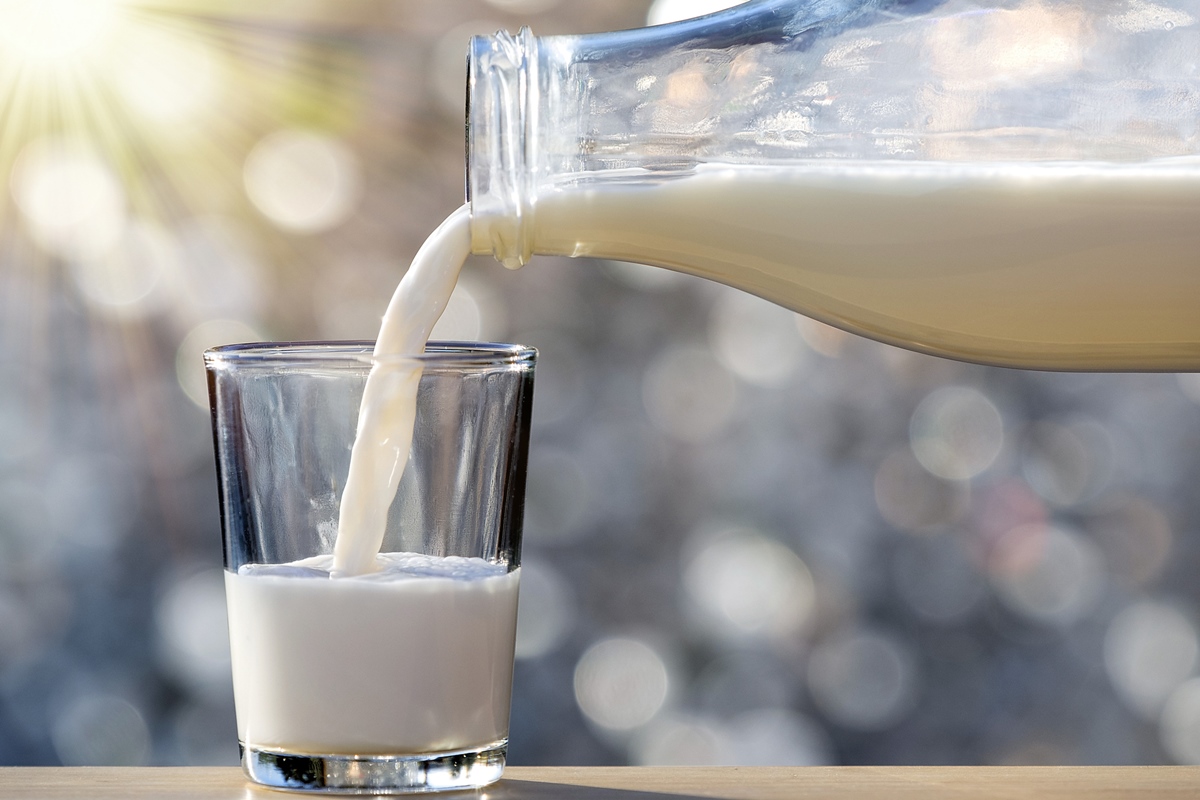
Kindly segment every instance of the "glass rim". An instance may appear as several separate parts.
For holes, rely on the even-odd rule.
[[[533,366],[537,355],[536,348],[518,344],[466,341],[428,341],[424,353],[376,357],[373,353],[375,342],[370,340],[338,341],[250,342],[223,345],[204,350],[205,367],[238,366],[298,366],[304,364],[367,366],[374,364],[410,364],[424,368],[439,367],[510,367]]]

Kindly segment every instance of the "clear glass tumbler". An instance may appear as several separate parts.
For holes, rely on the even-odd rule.
[[[206,352],[221,509],[236,709],[243,767],[252,781],[279,788],[346,793],[434,791],[477,787],[499,779],[506,758],[523,511],[535,350],[515,345],[431,342],[423,356],[373,360],[370,342],[230,345]],[[392,505],[377,571],[355,577],[330,577],[329,570],[363,387],[370,369],[421,371],[411,456]]]

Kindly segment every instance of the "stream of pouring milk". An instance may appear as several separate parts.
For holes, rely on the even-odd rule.
[[[385,531],[388,511],[409,457],[415,419],[416,396],[422,370],[415,364],[410,368],[374,366],[369,375],[361,404],[347,481],[342,496],[332,569],[333,576],[357,575],[374,571]],[[422,245],[396,290],[385,313],[374,350],[376,359],[422,353],[431,331],[447,305],[462,266],[470,252],[470,209],[465,205],[449,216]]]

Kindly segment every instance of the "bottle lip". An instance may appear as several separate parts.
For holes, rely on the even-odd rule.
[[[477,253],[491,253],[508,267],[520,266],[532,256],[533,182],[529,167],[536,149],[537,40],[529,28],[524,26],[515,36],[505,31],[472,38],[468,50],[465,119],[465,168],[466,200],[471,212],[472,250]]]

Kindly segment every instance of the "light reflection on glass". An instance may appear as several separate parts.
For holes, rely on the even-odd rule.
[[[739,0],[654,0],[647,13],[646,20],[647,25],[659,25],[713,13],[738,4]]]

